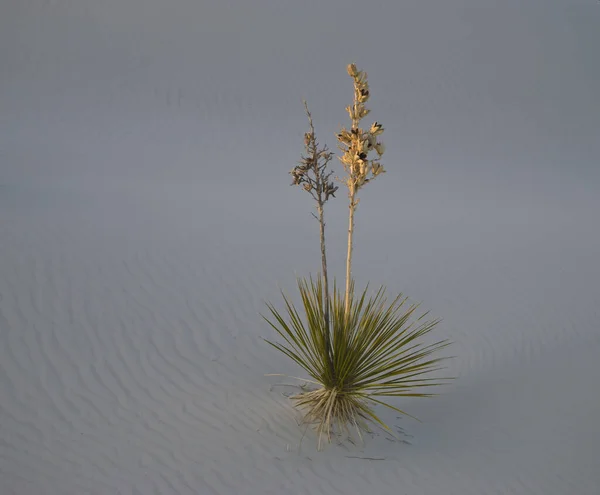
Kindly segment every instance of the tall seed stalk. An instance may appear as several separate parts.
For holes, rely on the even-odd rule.
[[[334,197],[338,187],[329,179],[334,172],[326,170],[334,154],[325,146],[319,147],[316,137],[312,117],[305,100],[304,102],[305,111],[309,121],[309,132],[305,133],[304,138],[305,154],[301,156],[299,164],[290,171],[293,178],[293,185],[301,185],[303,189],[310,193],[315,201],[318,215],[312,214],[319,222],[323,285],[324,329],[324,337],[328,353],[328,366],[332,375],[334,371],[333,364],[333,348],[331,343],[330,320],[329,307],[330,309],[330,301],[325,236],[324,206],[330,197]]]
[[[346,107],[351,120],[351,126],[350,130],[343,127],[337,136],[339,143],[338,147],[343,153],[339,159],[342,163],[347,174],[343,181],[348,188],[349,206],[348,239],[346,267],[345,306],[345,315],[349,317],[352,285],[352,271],[353,239],[355,224],[355,212],[359,202],[357,195],[358,191],[367,183],[385,171],[379,160],[385,149],[383,144],[376,138],[384,132],[384,128],[377,122],[373,123],[368,131],[361,128],[359,122],[371,112],[364,106],[370,96],[368,81],[366,72],[358,70],[355,64],[348,64],[347,69],[348,74],[353,78],[354,90],[354,97],[352,106]],[[369,154],[373,151],[377,152],[375,158],[369,158]]]

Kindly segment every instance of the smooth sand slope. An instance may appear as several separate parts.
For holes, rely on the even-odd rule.
[[[312,6],[303,2],[218,2],[115,0],[9,0],[0,6],[0,495],[321,495],[597,495],[600,491],[600,245],[599,106],[597,95],[597,5],[543,0],[528,3],[445,0],[441,2],[373,2],[373,16],[360,17],[362,3],[351,1]],[[301,97],[309,99],[320,141],[330,143],[352,94],[344,65],[354,60],[370,74],[373,116],[386,126],[386,176],[366,189],[358,210],[354,267],[357,283],[386,284],[391,294],[402,291],[443,319],[434,337],[453,339],[448,373],[459,378],[436,399],[395,401],[423,423],[382,412],[401,437],[399,443],[377,433],[364,446],[332,445],[317,453],[315,434],[297,425],[285,378],[265,377],[265,373],[302,373],[261,340],[273,335],[259,315],[267,300],[280,305],[279,287],[295,295],[295,275],[315,274],[319,266],[318,233],[307,196],[290,187],[287,172],[299,157],[305,125]],[[342,193],[327,212],[330,268],[341,279],[345,250],[346,202]],[[364,25],[349,44],[347,27],[360,20]]]

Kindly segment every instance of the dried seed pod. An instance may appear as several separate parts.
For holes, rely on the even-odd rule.
[[[381,124],[376,121],[372,125],[370,131],[374,136],[377,136],[383,133],[384,129]]]
[[[377,176],[382,173],[386,172],[385,171],[382,165],[378,162],[373,162],[372,165],[372,172],[373,176]]]
[[[370,109],[368,109],[363,106],[361,106],[360,110],[359,108],[358,118],[361,119],[365,117],[370,113]]]
[[[375,145],[377,142],[375,136],[368,132],[366,140],[367,146],[368,149],[372,149]]]
[[[363,71],[358,71],[354,77],[356,83],[360,85],[361,84],[365,84],[367,81],[367,76],[365,72]]]
[[[337,136],[338,140],[343,143],[347,145],[349,145],[351,141],[352,135],[348,130],[344,129],[337,134]]]

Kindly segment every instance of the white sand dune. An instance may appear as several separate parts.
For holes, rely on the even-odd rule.
[[[382,1],[385,47],[379,61],[369,58],[371,37],[361,33],[356,53],[327,30],[343,34],[343,27],[327,25],[338,15],[332,5],[315,21],[316,39],[306,41],[296,24],[311,20],[310,11],[257,1],[257,7],[205,7],[190,1],[10,1],[0,11],[0,101],[0,495],[164,494],[593,495],[600,493],[600,392],[600,262],[598,147],[592,133],[600,113],[589,82],[595,71],[583,62],[595,53],[583,48],[577,63],[568,48],[595,31],[585,8],[550,8],[540,17],[533,11],[469,9],[460,1],[443,13],[450,27],[444,32],[436,13],[416,4],[404,11]],[[404,292],[444,319],[435,336],[454,340],[448,373],[459,377],[435,399],[395,401],[422,423],[381,411],[403,441],[373,435],[364,446],[332,445],[317,453],[315,434],[296,424],[297,415],[285,396],[292,381],[263,376],[268,373],[302,373],[261,339],[274,336],[260,317],[265,301],[280,303],[279,287],[294,294],[294,276],[315,273],[319,266],[318,239],[307,196],[289,187],[286,173],[298,157],[304,125],[300,97],[311,94],[321,140],[329,142],[348,94],[338,94],[350,56],[371,71],[374,111],[387,128],[387,176],[366,189],[358,212],[355,269],[359,283],[386,284],[390,293]],[[401,49],[414,79],[395,79],[388,63],[404,35],[392,30],[394,13],[402,28],[441,33],[438,42],[451,40],[456,27],[473,24],[480,38],[466,38],[448,51],[500,41],[480,27],[518,17],[516,32],[524,51],[568,46],[548,65],[537,65],[538,74],[550,74],[561,61],[572,71],[559,82],[550,79],[544,94],[531,92],[529,110],[521,112],[498,87],[485,85],[480,72],[463,73],[476,50],[446,66],[444,53],[426,69],[419,65],[416,46]],[[329,254],[335,275],[343,274],[345,202],[342,194],[329,210]],[[500,69],[530,67],[497,52]],[[570,84],[571,96],[555,101],[559,85]],[[325,71],[318,85],[305,71],[309,68]],[[485,120],[497,103],[497,120]],[[269,42],[278,36],[287,49]],[[307,42],[315,61],[302,51]]]
[[[409,288],[446,319],[439,335],[456,341],[450,371],[460,378],[437,399],[401,403],[424,422],[386,417],[403,431],[407,443],[392,443],[381,437],[368,440],[365,448],[331,447],[317,454],[313,435],[298,427],[291,406],[263,373],[299,373],[259,339],[270,334],[256,313],[263,311],[262,298],[278,301],[277,281],[292,289],[294,266],[308,267],[315,257],[314,238],[301,236],[272,215],[247,238],[251,212],[221,212],[219,232],[201,186],[180,186],[177,206],[169,202],[169,193],[148,187],[145,193],[101,189],[4,188],[2,196],[1,308],[1,477],[4,494],[45,493],[365,493],[376,488],[377,493],[595,493],[599,481],[596,460],[600,406],[596,384],[599,377],[600,339],[598,329],[598,235],[588,233],[593,219],[573,210],[574,221],[530,217],[528,233],[517,225],[504,225],[483,236],[464,226],[457,238],[478,238],[459,247],[442,235],[434,253],[423,253],[418,240],[402,244],[402,261],[370,263],[357,255],[357,271],[388,283],[392,291]],[[377,247],[376,240],[360,239],[358,254]],[[299,240],[284,251],[277,237]],[[391,255],[398,248],[386,246],[383,255]],[[366,461],[349,456],[379,458]]]

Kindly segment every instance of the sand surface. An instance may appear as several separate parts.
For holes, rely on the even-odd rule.
[[[405,94],[389,82],[391,48],[369,61],[365,46],[356,51],[372,72],[373,110],[387,127],[388,174],[365,190],[357,216],[355,271],[358,283],[386,284],[391,293],[403,292],[443,319],[435,336],[454,340],[447,372],[459,378],[435,399],[393,401],[422,422],[381,411],[402,439],[394,442],[381,433],[367,438],[365,446],[331,445],[317,453],[315,434],[301,427],[287,397],[290,380],[263,376],[268,373],[300,374],[299,370],[262,341],[274,336],[260,317],[268,300],[280,305],[280,287],[294,294],[295,275],[315,273],[320,265],[317,230],[306,195],[290,187],[286,174],[300,154],[305,125],[300,97],[311,96],[322,140],[330,143],[349,93],[338,95],[350,50],[334,37],[306,42],[329,47],[313,61],[327,76],[318,85],[303,71],[312,64],[295,23],[311,17],[261,2],[264,17],[243,6],[201,8],[192,2],[34,1],[11,1],[0,7],[0,79],[0,494],[7,495],[375,494],[380,495],[594,495],[600,493],[600,326],[600,187],[597,144],[589,126],[599,122],[591,95],[593,69],[574,63],[567,50],[556,54],[581,79],[570,97],[552,107],[553,93],[532,95],[530,113],[498,104],[497,121],[485,120],[496,93],[474,74],[461,76],[469,58],[419,72],[408,46],[403,56],[416,80],[403,79]],[[582,37],[594,35],[583,9],[554,9],[540,19],[527,11],[536,36],[563,34],[562,43],[576,38],[561,14],[578,23]],[[328,213],[330,268],[341,279],[345,250],[345,199],[342,193]],[[476,9],[467,14],[490,47],[498,41],[475,21],[510,20],[517,10],[504,9],[495,16]],[[402,26],[420,25],[438,33],[440,26],[426,10],[408,10]],[[261,26],[288,45],[284,54],[254,32]],[[315,25],[321,33],[336,14],[332,6]],[[564,114],[571,134],[546,117]],[[461,101],[457,107],[433,105],[436,101]],[[520,38],[526,51],[539,38]],[[278,88],[266,99],[261,83]],[[466,80],[475,81],[469,93],[460,89]],[[496,54],[509,68],[514,59]],[[451,127],[455,115],[463,127]]]

